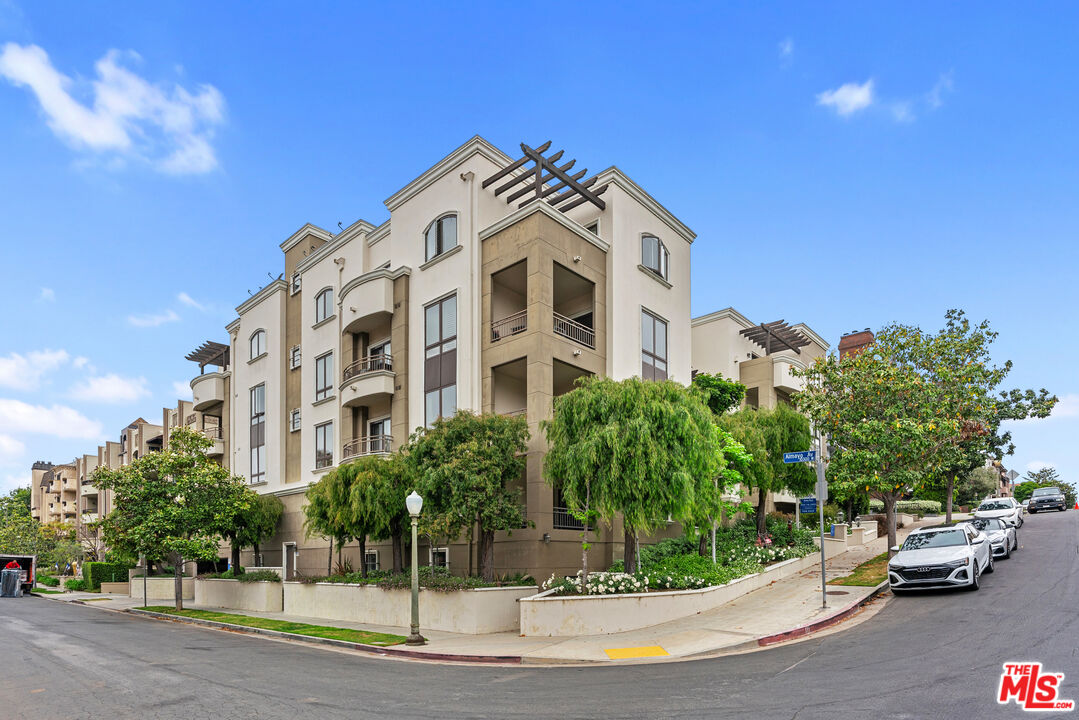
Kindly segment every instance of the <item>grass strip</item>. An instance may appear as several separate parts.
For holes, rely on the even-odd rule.
[[[271,630],[297,635],[331,639],[380,646],[389,646],[403,643],[406,639],[404,636],[328,626],[323,626],[213,611],[187,609],[180,611],[168,606],[151,606],[143,609],[159,613]]]
[[[887,579],[888,551],[885,552],[857,566],[849,575],[831,580],[827,584],[834,585],[857,586],[867,586],[874,587]]]
[[[36,588],[31,592],[41,594],[64,594],[65,591],[59,590],[52,590],[46,589]]]

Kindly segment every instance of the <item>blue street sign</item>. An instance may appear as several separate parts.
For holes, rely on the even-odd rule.
[[[783,457],[784,463],[812,462],[816,460],[816,451],[812,450],[807,451],[786,452]]]
[[[802,514],[811,514],[817,512],[817,500],[813,497],[808,498],[801,498],[799,501],[799,509]]]

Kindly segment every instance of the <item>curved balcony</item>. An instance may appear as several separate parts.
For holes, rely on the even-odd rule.
[[[391,452],[393,439],[391,435],[374,435],[355,439],[344,445],[342,451],[342,462],[362,456],[387,454]]]
[[[383,269],[360,276],[345,284],[340,294],[340,303],[343,331],[354,333],[371,330],[380,324],[384,324],[393,311],[393,275],[390,271]]]
[[[218,372],[211,372],[199,376],[192,380],[190,384],[193,394],[193,410],[202,411],[224,401],[226,397],[225,374]]]
[[[340,388],[341,406],[348,407],[369,404],[376,398],[393,394],[395,375],[393,371],[392,355],[381,354],[363,358],[347,366],[342,373],[343,380]]]
[[[213,441],[213,445],[206,450],[206,454],[212,457],[224,455],[224,442],[222,428],[219,426],[211,426],[198,431],[204,436]]]
[[[805,365],[793,359],[789,359],[783,356],[773,356],[773,383],[774,387],[790,393],[801,391],[804,386],[804,380],[791,374],[793,369],[805,370]]]

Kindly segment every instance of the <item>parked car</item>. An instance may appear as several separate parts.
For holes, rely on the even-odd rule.
[[[993,557],[988,537],[968,522],[952,526],[917,528],[907,537],[902,546],[892,547],[897,554],[888,562],[888,576],[890,589],[897,594],[916,589],[963,587],[976,590],[980,587],[980,575],[994,571]]]
[[[1029,500],[1028,510],[1032,513],[1053,509],[1061,511],[1066,511],[1067,505],[1065,501],[1065,497],[1061,489],[1057,487],[1042,487],[1034,490]]]
[[[1012,525],[997,518],[975,518],[967,522],[973,527],[987,536],[990,543],[993,556],[997,557],[1010,558],[1011,552],[1018,549],[1017,529]]]
[[[1028,499],[1030,498],[1026,499],[1021,502],[1021,506],[1024,510],[1024,512],[1028,511],[1028,507],[1030,500]]]
[[[1009,496],[1004,498],[990,498],[981,503],[974,513],[974,518],[998,518],[1017,527],[1021,527],[1023,523],[1023,507]]]

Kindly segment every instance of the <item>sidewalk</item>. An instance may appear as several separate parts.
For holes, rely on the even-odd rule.
[[[876,592],[876,588],[828,585],[828,608],[821,608],[820,566],[776,582],[713,610],[653,627],[609,635],[565,637],[522,637],[514,633],[471,635],[422,630],[429,643],[421,647],[392,646],[385,654],[407,649],[410,655],[428,655],[434,660],[457,656],[501,658],[503,662],[539,664],[624,662],[631,659],[650,661],[742,651],[803,635],[806,625],[827,622],[844,610],[851,611]],[[408,628],[387,627],[271,613],[204,608],[185,602],[185,608],[230,612],[251,616],[403,635],[408,635]],[[887,550],[887,538],[881,537],[863,546],[858,546],[827,562],[828,579],[845,576],[856,566]],[[48,598],[64,601],[87,601],[92,606],[121,611],[142,607],[141,599],[91,593],[69,593]],[[933,516],[898,531],[899,542],[915,527],[938,524],[944,519]],[[156,605],[167,605],[169,601],[152,601]]]

